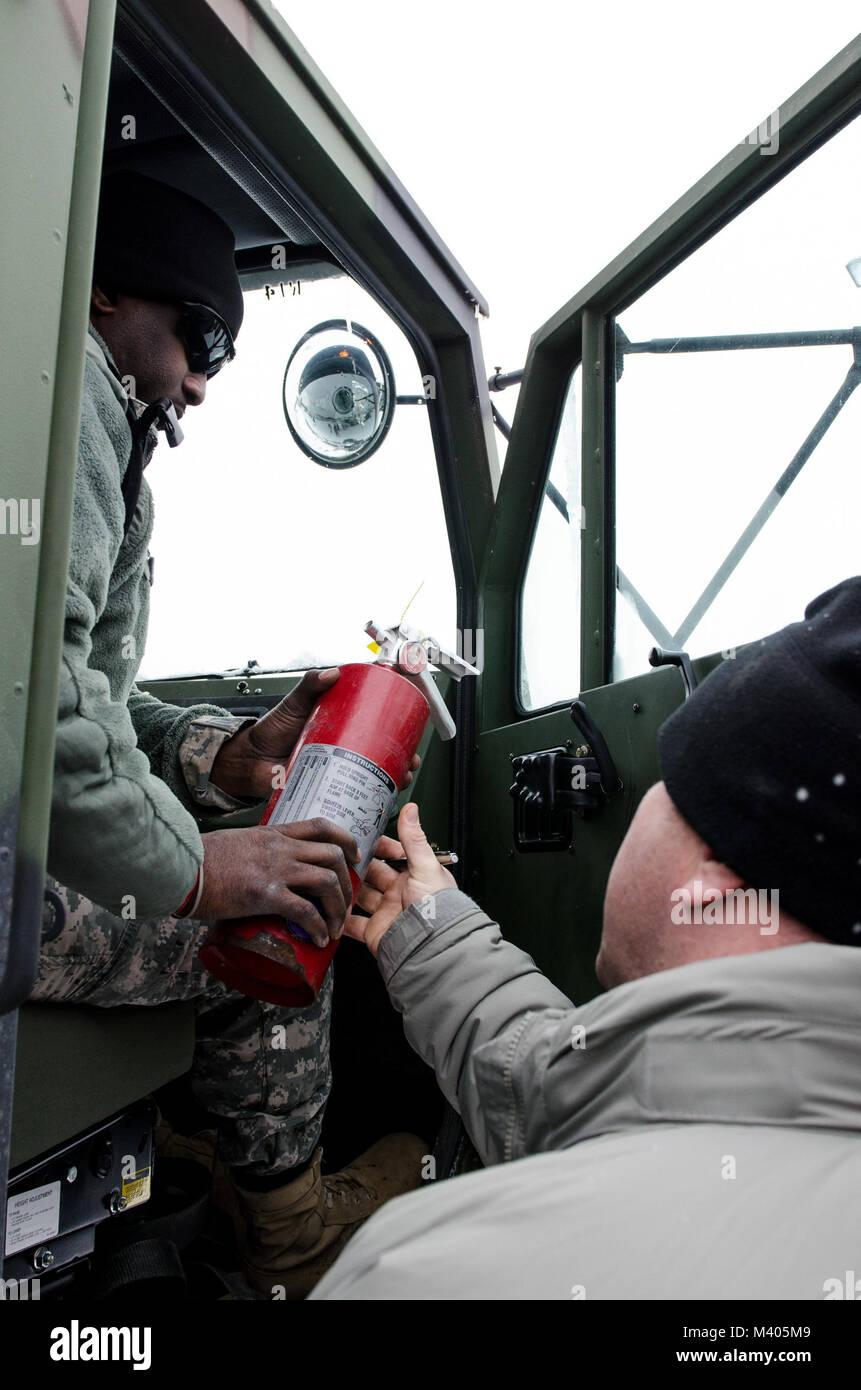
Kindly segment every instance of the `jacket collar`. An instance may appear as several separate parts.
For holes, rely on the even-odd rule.
[[[117,399],[125,408],[130,399],[122,383],[122,379],[114,359],[106,342],[91,323],[88,328],[88,336],[86,346],[87,354],[93,358],[100,367],[112,390]]]
[[[96,361],[118,402],[122,407],[132,428],[146,408],[146,403],[128,395],[123,384],[117,365],[108,345],[91,323],[88,328],[86,351]],[[148,429],[146,447],[144,453],[144,467],[148,464],[158,440],[158,427],[154,424]]]
[[[861,1131],[861,949],[810,943],[706,961],[649,976],[612,990],[577,1010],[574,1018],[585,1031],[579,1048],[571,1030],[571,1014],[550,1058],[548,1093],[554,1096],[550,1147],[563,1147],[583,1139],[651,1124],[728,1123]]]

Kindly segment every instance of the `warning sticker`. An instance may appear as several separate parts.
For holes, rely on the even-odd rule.
[[[53,1238],[59,1232],[61,1182],[57,1181],[10,1197],[7,1201],[5,1242],[5,1254],[7,1255]]]
[[[128,1208],[140,1204],[149,1200],[151,1187],[151,1168],[147,1167],[135,1173],[134,1177],[123,1178],[121,1194],[126,1200]]]
[[[325,816],[346,828],[356,839],[362,861],[354,869],[361,879],[365,875],[377,842],[390,816],[397,798],[397,789],[392,779],[370,760],[350,750],[332,745],[312,744],[302,749],[268,824],[277,825]]]

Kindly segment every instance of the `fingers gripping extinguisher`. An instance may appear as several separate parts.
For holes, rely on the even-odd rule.
[[[388,822],[429,718],[443,740],[451,740],[457,731],[430,673],[430,662],[458,680],[479,670],[404,624],[384,630],[372,621],[365,626],[377,658],[372,663],[342,665],[339,680],[318,700],[286,765],[284,785],[272,795],[260,824],[281,825],[322,816],[347,829],[355,837],[361,857],[355,867],[348,865],[354,904],[378,840]],[[308,1007],[316,998],[338,943],[317,947],[301,928],[279,917],[258,917],[215,924],[199,954],[205,969],[242,993],[268,1002],[294,1007]]]

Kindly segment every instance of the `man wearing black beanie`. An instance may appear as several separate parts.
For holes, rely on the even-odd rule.
[[[643,799],[616,858],[607,887],[598,973],[608,992],[577,1008],[540,973],[530,957],[510,944],[434,858],[411,805],[401,812],[399,832],[410,870],[401,877],[377,863],[358,901],[373,916],[351,919],[347,929],[374,953],[412,1045],[433,1068],[488,1169],[448,1181],[373,1218],[315,1290],[313,1298],[829,1299],[860,1296],[856,1197],[861,1164],[861,578],[853,577],[815,600],[800,621],[727,659],[661,728],[660,755],[664,778]]]
[[[213,920],[271,914],[297,921],[320,945],[340,934],[352,897],[347,864],[359,857],[353,837],[328,821],[200,833],[197,822],[267,800],[319,695],[338,679],[338,670],[307,673],[294,692],[260,720],[236,718],[216,706],[172,707],[137,689],[134,681],[147,639],[153,502],[144,474],[162,427],[173,444],[181,439],[178,422],[187,407],[203,404],[209,380],[233,357],[244,310],[231,231],[215,213],[180,190],[128,171],[109,176],[103,184],[97,235],[69,567],[48,861],[47,926],[34,998],[111,1006],[192,999],[198,1002],[197,1045],[191,1079],[196,1101],[218,1126],[220,1159],[232,1169],[234,1213],[246,1222],[245,1273],[262,1293],[301,1297],[361,1221],[386,1197],[419,1184],[424,1142],[410,1135],[382,1141],[343,1174],[322,1178],[319,1137],[331,1080],[329,1062],[330,977],[310,1010],[286,1009],[247,998],[205,973],[197,954]]]

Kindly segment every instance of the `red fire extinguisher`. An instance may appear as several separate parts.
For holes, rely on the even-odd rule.
[[[458,680],[478,670],[422,635],[402,625],[384,630],[371,621],[364,630],[374,638],[375,663],[342,665],[339,680],[317,701],[286,767],[283,787],[274,792],[260,824],[286,824],[322,816],[351,831],[362,856],[356,867],[348,865],[354,904],[377,843],[390,817],[429,718],[445,741],[455,737],[455,726],[428,670],[430,661]],[[301,928],[277,916],[216,923],[199,954],[202,964],[211,973],[242,993],[268,1002],[304,1008],[314,1002],[338,944],[336,940],[318,948]]]

